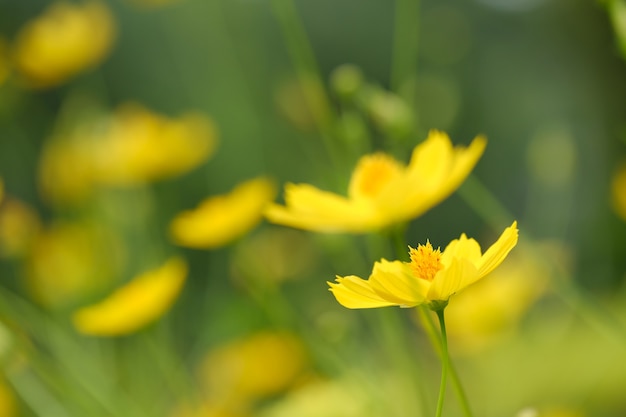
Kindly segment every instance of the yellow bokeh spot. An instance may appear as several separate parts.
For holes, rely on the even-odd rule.
[[[23,202],[17,199],[9,198],[0,207],[0,257],[19,257],[26,254],[37,235],[41,227],[41,223],[38,215],[34,208]]]
[[[225,402],[244,403],[280,393],[293,385],[304,372],[307,362],[303,346],[297,338],[289,333],[262,331],[246,338],[229,343],[216,349],[208,354],[201,367],[201,377],[208,394]]]
[[[116,35],[116,27],[112,14],[104,4],[98,1],[90,1],[80,4],[59,1],[52,4],[43,14],[26,24],[18,34],[15,45],[14,58],[16,68],[30,87],[45,88],[60,84],[77,74],[100,63],[110,50]]]
[[[418,278],[423,279],[428,281],[432,281],[439,270],[443,269],[443,266],[441,262],[441,253],[439,249],[434,250],[430,242],[427,242],[426,245],[419,244],[417,248],[410,247],[411,268],[414,274]]]
[[[187,275],[187,265],[182,259],[174,257],[158,268],[141,274],[100,302],[78,310],[73,316],[75,327],[82,333],[97,336],[115,336],[133,333],[161,317],[173,304],[181,290]]]

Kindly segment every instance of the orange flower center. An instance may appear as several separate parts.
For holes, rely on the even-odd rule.
[[[358,195],[372,197],[376,196],[392,179],[400,174],[402,167],[395,159],[388,155],[381,153],[376,153],[362,158],[359,162],[353,176],[350,188],[352,192]]]
[[[409,247],[410,251],[409,251],[411,262],[410,262],[413,273],[418,278],[423,279],[428,281],[432,281],[439,270],[443,269],[443,266],[441,262],[441,253],[439,249],[434,250],[429,241],[427,241],[426,245],[419,244],[417,248]]]

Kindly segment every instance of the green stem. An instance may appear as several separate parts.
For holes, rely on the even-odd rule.
[[[441,417],[444,401],[446,387],[447,377],[449,365],[449,360],[447,338],[444,315],[444,308],[436,311],[439,321],[441,332],[442,362],[442,369],[441,380],[436,412],[436,417]]]
[[[340,163],[340,158],[333,140],[333,132],[334,116],[315,57],[313,50],[294,4],[292,0],[272,0],[270,4],[273,12],[281,27],[284,39],[298,78],[303,89],[304,97],[311,111],[320,134],[331,159],[336,166]]]
[[[420,319],[424,327],[432,345],[435,347],[438,355],[443,361],[443,354],[441,344],[437,334],[437,330],[428,309],[424,306],[419,306],[417,309]],[[453,363],[448,361],[448,369],[452,384],[456,394],[459,400],[465,416],[468,417],[473,417],[467,396],[461,382],[457,371]]]
[[[413,107],[415,103],[414,82],[417,60],[418,30],[419,0],[395,0],[395,16],[391,78],[391,89]]]

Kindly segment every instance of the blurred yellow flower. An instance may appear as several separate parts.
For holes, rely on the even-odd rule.
[[[90,132],[82,130],[69,137],[55,138],[47,141],[44,145],[40,157],[38,174],[40,191],[45,200],[55,205],[75,204],[84,200],[89,196],[93,188],[94,182],[93,165],[90,146],[87,141]]]
[[[362,157],[352,174],[347,197],[320,190],[308,184],[286,184],[285,189],[285,206],[272,204],[265,213],[271,222],[308,230],[327,232],[348,232],[361,233],[379,229],[415,218],[440,202],[456,190],[472,169],[484,151],[486,140],[480,136],[475,138],[468,148],[454,147],[446,133],[432,130],[425,141],[415,147],[409,164],[405,167],[389,155],[378,153]]]
[[[0,37],[0,86],[4,83],[8,77],[10,73],[10,67],[8,53],[8,48],[7,41],[2,37]]]
[[[175,243],[182,246],[196,248],[213,248],[222,246],[242,236],[256,225],[262,218],[263,211],[274,198],[276,193],[275,187],[272,181],[264,177],[259,177],[240,184],[228,194],[206,198],[195,210],[182,212],[171,221],[170,228],[170,233]]]
[[[171,118],[154,113],[136,104],[126,104],[119,108],[112,116],[76,127],[73,131],[48,140],[41,155],[39,170],[41,192],[47,200],[56,205],[75,204],[85,200],[97,186],[133,186],[184,174],[206,161],[214,151],[216,140],[216,131],[210,119],[205,116],[191,112],[176,118]]]
[[[383,260],[376,262],[368,281],[353,275],[344,277],[337,276],[336,283],[328,283],[332,292],[340,304],[348,308],[372,308],[388,306],[411,307],[427,303],[432,310],[439,310],[445,307],[450,297],[493,271],[506,257],[511,249],[517,244],[518,236],[517,222],[513,222],[502,234],[496,242],[482,255],[478,242],[462,233],[461,238],[451,241],[443,252],[434,249],[430,243],[410,249],[411,262],[391,261]]]
[[[93,294],[112,282],[121,267],[123,256],[119,242],[110,230],[88,223],[77,223],[57,222],[41,231],[30,244],[25,264],[25,276],[27,289],[36,301],[44,306],[52,308],[69,306]]]
[[[24,77],[29,85],[38,88],[44,88],[60,84],[77,74],[100,63],[109,52],[116,34],[115,22],[111,13],[104,3],[97,1],[87,1],[81,4],[59,1],[52,4],[43,14],[26,24],[18,34],[15,45],[14,58],[16,68]]]
[[[625,221],[626,221],[626,162],[623,162],[620,166],[614,175],[612,180],[611,187],[611,195],[613,208],[617,215]]]
[[[19,415],[17,406],[17,402],[14,394],[7,384],[4,380],[0,380],[0,417],[13,417]]]
[[[302,344],[296,337],[288,333],[267,331],[262,331],[246,338],[229,343],[216,349],[208,354],[201,366],[200,375],[208,394],[224,403],[241,404],[277,394],[292,386],[305,373],[307,361]]]
[[[174,119],[151,112],[137,104],[127,104],[118,109],[109,126],[102,136],[96,138],[92,151],[95,181],[100,184],[121,186],[138,184],[181,175],[196,167],[206,160],[214,151],[216,140],[216,132],[212,122],[206,117],[197,113],[188,113]]]
[[[545,265],[528,251],[520,250],[510,256],[508,261],[502,265],[486,278],[476,283],[455,297],[455,301],[446,308],[446,325],[448,337],[456,342],[452,345],[457,349],[470,354],[490,345],[511,333],[515,329],[515,325],[534,302],[545,290],[549,277],[549,271]],[[542,247],[541,252],[548,253],[549,247]],[[558,258],[555,254],[549,258]]]
[[[115,336],[133,333],[160,318],[171,306],[179,295],[187,275],[187,265],[181,258],[173,257],[160,267],[141,274],[125,285],[119,288],[106,298],[98,303],[79,309],[73,316],[74,325],[82,333],[97,336]]]
[[[9,198],[0,205],[0,257],[18,257],[26,254],[34,240],[38,234],[41,227],[41,223],[38,215],[34,208],[23,202],[13,198]]]

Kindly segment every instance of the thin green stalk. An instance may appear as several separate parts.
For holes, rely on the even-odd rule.
[[[443,354],[441,345],[437,330],[426,306],[418,306],[417,309],[420,319],[424,327],[432,345],[435,347],[436,351],[440,358],[443,358]],[[467,396],[461,382],[457,371],[454,365],[451,361],[448,361],[448,369],[452,384],[461,406],[466,417],[473,417]]]
[[[391,77],[391,89],[413,107],[415,102],[414,85],[417,62],[418,32],[419,0],[395,0],[395,15]]]
[[[436,311],[439,321],[441,332],[442,361],[442,369],[441,380],[436,412],[436,417],[441,417],[444,402],[447,379],[448,370],[449,366],[449,360],[447,338],[444,315],[444,308]]]
[[[327,96],[314,53],[295,6],[292,0],[271,0],[271,7],[281,27],[284,39],[298,78],[302,86],[305,99],[312,113],[329,156],[334,164],[339,165],[340,157],[333,140],[334,115]]]

